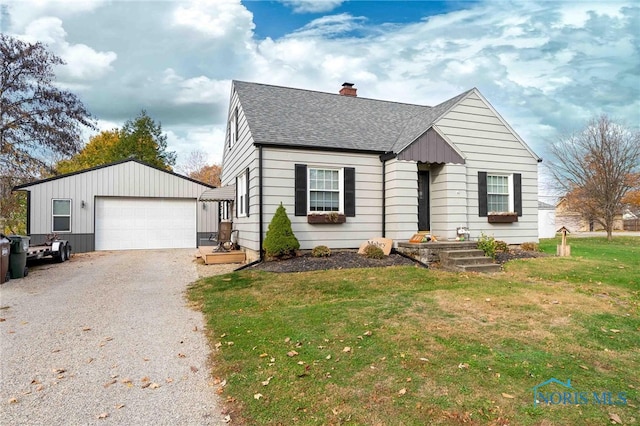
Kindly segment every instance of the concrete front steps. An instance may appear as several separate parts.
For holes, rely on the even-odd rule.
[[[441,267],[448,270],[467,272],[494,273],[501,271],[501,266],[492,262],[492,261],[489,257],[485,256],[483,251],[478,249],[465,249],[463,250],[444,250],[439,253]]]

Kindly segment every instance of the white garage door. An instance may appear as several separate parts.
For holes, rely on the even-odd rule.
[[[163,248],[196,248],[196,201],[179,199],[137,198],[97,198],[95,215],[95,240],[96,250],[158,249]]]

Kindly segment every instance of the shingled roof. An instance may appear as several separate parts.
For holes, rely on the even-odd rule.
[[[236,90],[255,143],[259,145],[273,145],[322,148],[376,152],[400,152],[430,128],[436,120],[467,95],[468,91],[434,107],[378,100],[263,84],[235,81],[233,85]]]

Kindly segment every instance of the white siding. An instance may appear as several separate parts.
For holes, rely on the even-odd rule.
[[[431,196],[431,233],[441,240],[454,239],[456,236],[456,231],[457,227],[467,227],[468,207],[470,200],[468,199],[466,165],[452,164],[445,165],[434,165],[430,167],[431,184],[430,188]]]
[[[417,230],[418,220],[418,208],[417,163],[412,161],[398,161],[397,159],[387,160],[385,174],[386,208],[386,237],[394,240],[394,242],[401,241],[408,241]]]
[[[229,133],[227,130],[223,155],[223,167],[221,180],[222,186],[234,184],[237,177],[249,169],[249,217],[236,217],[236,209],[233,205],[232,215],[234,224],[233,229],[238,230],[238,242],[240,246],[259,252],[260,248],[259,237],[259,176],[257,152],[245,115],[235,90],[231,95],[228,126],[232,115],[238,107],[238,129],[237,140],[229,146]]]
[[[129,161],[98,169],[40,183],[24,188],[31,193],[31,205],[30,230],[32,234],[47,234],[52,232],[52,199],[71,199],[72,218],[72,234],[94,234],[94,219],[95,197],[109,196],[120,197],[143,197],[196,199],[208,187],[133,161]],[[199,205],[198,214],[198,231],[207,232],[217,229],[217,207],[205,210]]]
[[[311,249],[318,245],[326,245],[331,248],[356,248],[369,238],[381,236],[382,228],[381,220],[382,216],[381,193],[382,189],[381,172],[381,163],[377,155],[301,150],[265,147],[263,151],[264,228],[265,236],[269,224],[279,204],[283,204],[292,223],[292,228],[303,249]],[[305,164],[309,167],[328,167],[332,168],[355,167],[356,217],[347,217],[346,224],[307,224],[307,216],[295,216],[295,164]]]
[[[462,218],[464,206],[458,205],[461,196],[456,191],[466,191],[466,225],[470,228],[472,237],[477,237],[483,232],[507,243],[518,243],[538,240],[537,163],[537,158],[484,99],[478,93],[473,92],[435,123],[436,130],[453,142],[466,156],[466,189],[459,180],[461,170],[458,166],[446,165],[438,174],[437,181],[432,187],[432,220],[436,233],[443,232],[450,236],[457,226],[464,225]],[[518,222],[507,224],[489,224],[486,217],[478,217],[478,171],[485,171],[489,173],[520,173],[522,177],[522,194],[523,216],[519,217]]]

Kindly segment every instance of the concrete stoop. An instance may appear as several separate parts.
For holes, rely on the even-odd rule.
[[[499,264],[493,263],[489,257],[485,256],[483,251],[478,249],[466,249],[462,250],[444,250],[439,253],[441,268],[454,271],[470,272],[489,273],[501,272],[501,267]]]

